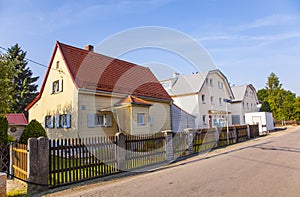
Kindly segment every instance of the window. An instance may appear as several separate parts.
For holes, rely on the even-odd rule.
[[[56,64],[56,69],[59,69],[59,61],[57,61]]]
[[[57,115],[56,118],[56,127],[59,128],[71,128],[71,114],[63,114],[61,115]]]
[[[112,125],[112,114],[88,114],[88,127],[91,128],[99,126],[102,127],[111,127]]]
[[[207,86],[209,85],[209,79],[207,77],[205,81]]]
[[[149,117],[149,125],[152,126],[153,126],[153,116],[151,114]]]
[[[47,116],[45,116],[44,121],[44,128],[54,128],[54,117],[49,115]]]
[[[214,103],[214,97],[212,96],[211,95],[210,99],[212,106]]]
[[[52,83],[50,89],[50,94],[55,94],[63,91],[63,80],[61,79],[59,80],[57,80]]]
[[[210,79],[210,86],[213,87],[213,79]]]
[[[145,114],[143,113],[138,113],[137,116],[137,122],[138,126],[144,126],[145,124]]]
[[[247,109],[249,109],[249,103],[245,104],[247,105]]]
[[[222,81],[221,83],[221,89],[223,89],[223,85],[224,85]]]
[[[223,89],[223,83],[219,81],[218,82],[218,87],[219,89]]]
[[[222,106],[222,98],[219,98],[219,105]]]
[[[205,126],[206,122],[206,115],[203,115],[202,118],[203,123]]]
[[[248,91],[246,90],[245,96],[248,96]]]
[[[201,97],[202,99],[202,103],[205,104],[205,97],[204,93]]]
[[[246,103],[242,102],[243,109],[245,109],[245,104]]]

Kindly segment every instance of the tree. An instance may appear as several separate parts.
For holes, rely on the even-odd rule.
[[[0,114],[4,114],[9,113],[13,110],[14,101],[13,97],[14,87],[13,80],[15,76],[14,67],[14,62],[5,58],[3,55],[1,55],[0,60],[0,66],[1,70],[0,75]]]
[[[271,111],[273,114],[275,120],[291,120],[296,118],[297,116],[295,112],[296,108],[295,106],[296,98],[295,94],[288,90],[284,90],[282,87],[282,84],[279,79],[276,75],[275,73],[271,73],[267,80],[266,86],[265,88],[258,91],[258,98],[263,101],[263,105],[261,109],[261,111]]]
[[[8,122],[6,117],[4,116],[0,116],[0,144],[5,144],[5,146],[8,142],[8,133],[7,135],[8,127]]]
[[[26,144],[29,138],[34,138],[43,137],[41,136],[47,137],[47,135],[44,129],[40,123],[36,120],[35,119],[31,121],[30,122],[25,128],[20,138],[19,143]]]
[[[269,104],[268,101],[263,101],[262,106],[260,109],[261,112],[272,112]]]
[[[34,83],[38,80],[39,77],[32,77],[33,73],[32,72],[27,65],[28,63],[26,60],[26,52],[25,52],[20,48],[18,44],[15,44],[15,45],[8,49],[8,51],[6,55],[5,54],[6,59],[12,61],[14,64],[14,70],[16,75],[14,76],[13,81],[14,86],[15,90],[13,96],[14,101],[13,106],[13,112],[16,113],[23,113],[27,114],[25,111],[26,106],[31,103],[33,99],[37,96],[37,89],[38,85]]]

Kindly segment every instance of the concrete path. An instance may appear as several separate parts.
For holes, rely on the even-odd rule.
[[[131,177],[123,178],[116,180],[96,183],[74,188],[59,192],[47,195],[48,196],[134,196],[205,196],[300,196],[300,127],[294,127],[287,130],[274,133],[268,136],[238,144],[225,148],[216,150],[207,154],[194,157],[162,168],[153,172]]]

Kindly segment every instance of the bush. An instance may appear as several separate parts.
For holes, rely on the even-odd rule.
[[[6,117],[4,116],[0,116],[0,144],[7,144],[8,142],[8,136],[7,132],[8,130],[8,122]]]
[[[26,144],[29,138],[34,138],[43,137],[41,136],[47,137],[47,135],[44,129],[41,124],[37,121],[36,120],[32,120],[25,128],[20,138],[19,143]]]
[[[14,136],[8,135],[8,142],[16,142],[17,141],[16,138],[12,137]]]

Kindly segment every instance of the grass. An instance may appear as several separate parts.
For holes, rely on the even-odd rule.
[[[23,189],[14,189],[7,192],[6,195],[9,197],[27,197],[28,195],[28,197],[31,195],[27,194],[27,189],[25,188],[21,188]]]

